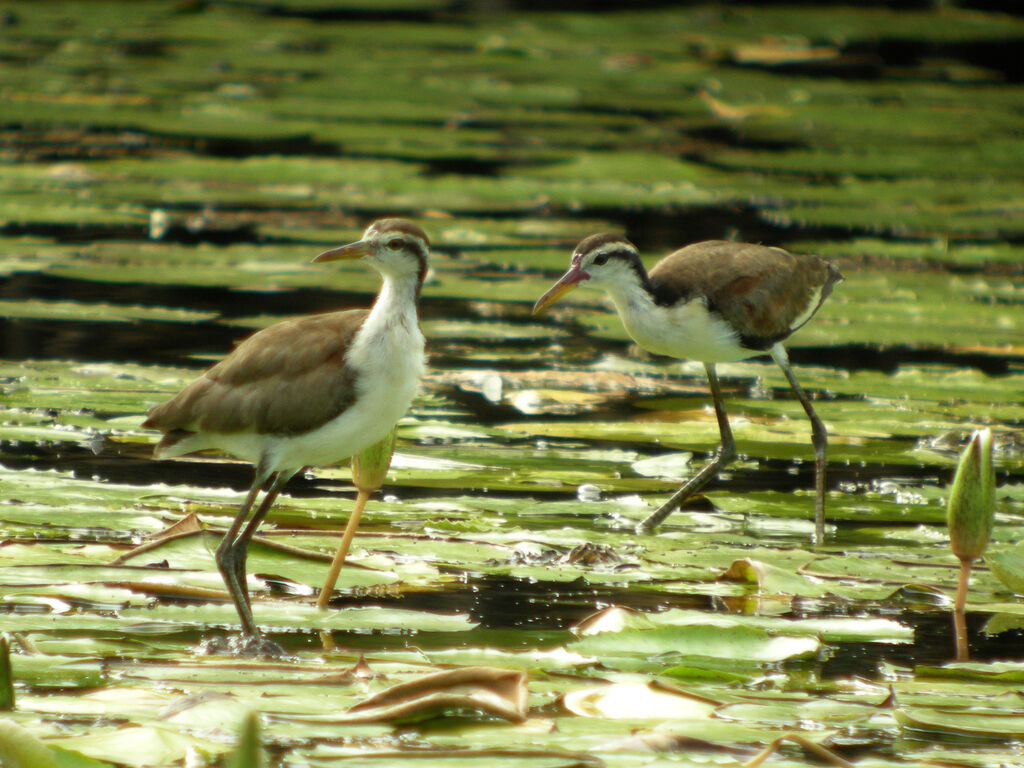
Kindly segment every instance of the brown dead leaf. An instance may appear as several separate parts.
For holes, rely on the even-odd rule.
[[[616,605],[606,607],[585,617],[569,629],[579,637],[598,634],[604,632],[618,632],[627,629],[646,629],[653,628],[654,624],[642,613],[630,608]]]
[[[371,722],[405,722],[429,719],[455,710],[470,711],[515,722],[525,721],[527,714],[527,676],[524,671],[480,666],[449,670],[391,687],[349,708],[342,718],[346,721]]]
[[[768,744],[763,751],[750,760],[743,764],[743,768],[758,768],[766,759],[779,750],[781,744],[785,741],[790,741],[799,745],[816,756],[819,761],[842,768],[854,768],[854,764],[817,742],[797,733],[785,733]]]
[[[336,715],[292,715],[287,719],[324,723],[406,723],[422,721],[452,713],[474,713],[479,716],[499,718],[513,722],[524,722],[527,717],[527,676],[525,671],[480,666],[448,670],[390,687]]]
[[[744,106],[731,105],[712,96],[703,90],[699,90],[698,94],[701,99],[714,115],[726,120],[740,121],[753,117],[777,117],[789,115],[788,110],[775,105],[765,104],[742,105]]]
[[[203,530],[203,526],[197,515],[193,512],[189,512],[186,516],[162,531],[154,535],[152,538],[159,539],[174,535],[195,532]]]
[[[369,680],[384,677],[382,673],[377,672],[370,667],[363,654],[360,654],[359,658],[355,664],[347,671],[354,679],[363,680]]]
[[[835,59],[841,54],[835,46],[811,46],[804,40],[765,38],[758,42],[738,45],[732,48],[730,57],[734,62],[742,64],[758,64],[771,65]]]
[[[190,513],[166,528],[148,537],[145,542],[120,555],[111,562],[112,565],[119,565],[136,556],[156,548],[168,541],[195,535],[205,530],[196,513]]]
[[[730,745],[718,744],[682,734],[667,733],[656,731],[649,731],[635,734],[606,743],[599,747],[597,751],[622,752],[647,752],[662,753],[685,752],[714,752],[745,756],[751,750]]]

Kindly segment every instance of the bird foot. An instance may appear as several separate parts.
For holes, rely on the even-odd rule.
[[[199,645],[196,652],[200,655],[228,655],[258,659],[279,659],[286,655],[284,649],[277,643],[260,635],[246,635],[220,636],[203,640]]]

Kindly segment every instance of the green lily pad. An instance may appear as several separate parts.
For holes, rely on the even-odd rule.
[[[820,644],[817,638],[776,636],[757,628],[742,626],[724,628],[706,625],[668,626],[646,630],[603,633],[579,639],[569,646],[574,652],[606,657],[636,656],[642,659],[654,660],[660,656],[687,657],[707,656],[718,660],[733,659],[739,662],[756,663],[775,662],[790,658],[811,655],[817,652]]]
[[[897,722],[906,730],[940,734],[966,736],[985,739],[1017,739],[1024,731],[1024,715],[1008,715],[1005,711],[995,710],[985,711],[981,708],[962,710],[940,710],[920,708],[897,708],[894,713]]]
[[[1024,594],[1024,556],[1014,550],[1003,550],[985,553],[985,561],[993,573],[1006,588],[1017,594]]]

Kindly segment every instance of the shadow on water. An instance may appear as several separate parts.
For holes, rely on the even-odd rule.
[[[115,361],[203,368],[207,366],[195,356],[222,355],[251,331],[217,322],[175,323],[153,321],[117,322],[5,318],[0,320],[0,357],[11,360],[72,359],[92,362]],[[31,273],[12,274],[0,284],[0,299],[17,300],[99,302],[112,305],[177,307],[217,313],[220,320],[251,316],[255,306],[262,315],[287,317],[365,305],[368,297],[361,293],[305,288],[286,291],[263,292],[207,287],[84,281]],[[819,365],[848,371],[869,370],[891,373],[903,365],[934,364],[977,369],[988,375],[999,376],[1024,363],[1024,355],[951,350],[940,347],[863,344],[791,348],[790,357],[795,363]],[[628,343],[590,338],[581,327],[569,326],[574,335],[560,342],[567,351],[595,361],[611,350],[621,350]],[[431,357],[435,367],[443,368],[451,364],[464,368],[493,366],[489,360],[475,360],[459,354],[458,339],[449,335],[431,341]],[[470,300],[425,298],[420,309],[424,320],[451,318],[478,319]],[[509,304],[502,321],[513,324],[533,322],[526,301],[521,306]],[[474,347],[505,343],[473,337]],[[527,360],[504,362],[503,367],[532,364]],[[538,353],[548,344],[544,339],[536,342]]]
[[[665,252],[689,243],[710,239],[729,239],[786,247],[791,242],[812,240],[841,242],[867,237],[904,242],[907,235],[874,226],[785,223],[775,220],[770,210],[743,203],[716,205],[668,205],[653,209],[630,209],[594,206],[561,206],[545,203],[542,213],[552,216],[591,218],[615,222],[643,252]],[[0,234],[12,237],[44,237],[63,244],[87,244],[118,241],[150,243],[148,224],[84,224],[0,222]],[[170,225],[160,242],[179,245],[300,244],[308,240],[262,234],[252,222],[195,228],[176,222]],[[513,163],[454,159],[436,160],[429,164],[425,175],[495,176]],[[514,208],[507,211],[463,212],[464,218],[520,219],[522,210]],[[1024,237],[1011,231],[970,238],[972,242],[1023,243]],[[366,222],[401,212],[391,209],[369,208],[361,211],[360,218]],[[159,208],[198,213],[205,208],[195,203],[175,206],[161,204]],[[980,263],[969,267],[957,266],[959,272],[984,272],[994,267]],[[701,153],[693,152],[687,158],[716,167],[715,163],[704,160]],[[248,206],[238,211],[250,214],[259,211],[260,206]],[[219,211],[232,212],[232,206],[220,205]],[[1005,271],[1008,265],[994,265],[995,271]],[[576,243],[567,241],[567,249]],[[311,244],[311,249],[325,243]]]
[[[43,320],[39,319],[0,319],[0,356],[9,360],[54,360],[73,359],[85,362],[108,362],[113,355],[122,362],[204,368],[210,363],[197,357],[211,356],[219,357],[252,332],[212,321],[188,324],[141,321],[133,323]],[[791,350],[790,359],[796,364],[808,364],[850,371],[870,370],[891,373],[904,366],[934,364],[976,369],[990,376],[1007,375],[1012,366],[1024,363],[1024,356],[1008,355],[994,356],[980,352],[956,352],[940,347],[927,348],[892,345],[881,347],[864,344],[852,344],[826,347],[804,347]],[[495,367],[491,360],[467,360],[455,354],[445,354],[452,341],[437,340],[432,343],[432,361],[439,366],[455,362],[465,369]],[[624,348],[627,344],[608,341],[596,345],[593,339],[580,337],[581,351],[586,358],[597,359],[610,350]],[[503,369],[512,370],[532,367],[529,360],[504,362]],[[539,355],[546,345],[538,342],[536,346]],[[477,340],[473,343],[479,348],[487,345]]]
[[[247,490],[252,482],[252,469],[248,463],[208,457],[200,461],[153,461],[149,445],[117,444],[115,452],[101,439],[91,446],[83,446],[76,443],[9,443],[4,446],[4,464],[11,469],[57,470],[72,472],[75,477],[99,479],[112,483],[185,485],[209,488],[230,488],[239,492]],[[730,470],[728,482],[721,481],[716,485],[736,493],[770,490],[788,492],[808,487],[813,483],[813,467],[808,462],[795,466],[791,461],[762,459],[745,467],[736,467]],[[895,472],[903,481],[938,486],[940,479],[931,467],[893,466],[880,462],[875,464],[865,463],[854,466],[837,466],[830,469],[829,480],[831,487],[868,488],[876,480],[890,478]],[[289,482],[286,493],[295,498],[323,496],[325,492],[353,495],[353,489],[347,481],[322,478],[314,474],[298,475]],[[450,496],[450,488],[407,484],[391,486],[401,489],[402,497],[408,501]],[[573,485],[560,490],[548,490],[543,497],[551,501],[576,500],[577,492]],[[532,490],[505,490],[502,495],[512,498],[534,498],[538,491]],[[487,480],[479,480],[479,488],[470,482],[462,490],[483,490]],[[635,448],[651,450],[650,446],[637,444]],[[689,508],[701,508],[698,499]],[[334,527],[332,521],[324,521],[324,527]]]
[[[507,630],[528,630],[527,645],[535,648],[565,644],[564,632],[590,614],[609,606],[621,606],[644,612],[678,609],[723,614],[731,613],[719,599],[700,594],[672,594],[642,591],[636,588],[589,584],[581,579],[571,582],[547,582],[504,576],[474,574],[470,584],[450,584],[438,592],[407,591],[383,596],[354,593],[332,599],[331,609],[371,605],[445,613],[464,613],[481,626],[476,630],[493,634],[490,644],[500,647],[524,642],[520,635],[500,633]],[[912,643],[830,642],[828,657],[794,663],[816,668],[822,679],[858,677],[877,679],[882,664],[911,669],[920,666],[940,665],[953,660],[954,646],[951,615],[948,609],[918,610],[868,604],[853,606],[843,603],[830,605],[817,602],[811,611],[797,605],[781,618],[807,619],[884,614],[915,630]],[[1017,658],[1024,633],[1018,629],[990,636],[981,631],[989,615],[967,614],[971,660],[986,661]],[[334,638],[339,647],[380,648],[382,644],[421,646],[434,643],[451,644],[451,637],[432,640],[412,635],[390,641],[379,636],[361,637],[338,631]],[[320,645],[317,633],[277,635],[275,639],[296,651]],[[515,645],[508,650],[529,650]]]

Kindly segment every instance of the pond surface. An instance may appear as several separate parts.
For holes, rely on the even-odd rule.
[[[0,629],[11,640],[17,738],[41,738],[58,766],[252,765],[255,758],[227,757],[253,711],[269,765],[741,765],[790,732],[768,765],[805,765],[816,744],[859,765],[1012,765],[1024,761],[1024,607],[1019,526],[1024,518],[1024,161],[1020,133],[1024,20],[975,7],[660,5],[615,14],[414,0],[304,3],[37,3],[0,11]],[[370,304],[379,279],[360,265],[309,265],[320,250],[353,239],[377,215],[412,217],[430,234],[434,254],[420,309],[431,360],[419,396],[403,422],[387,485],[371,501],[328,612],[313,605],[354,496],[348,467],[316,468],[294,478],[249,552],[255,620],[289,655],[280,661],[241,659],[218,648],[239,629],[211,555],[251,479],[252,467],[217,456],[157,462],[142,417],[252,331],[290,316]],[[609,302],[580,290],[538,319],[529,312],[583,236],[608,229],[628,235],[649,260],[693,240],[731,237],[829,257],[847,278],[788,346],[796,372],[830,431],[826,542],[812,548],[813,464],[808,425],[780,370],[768,358],[718,366],[741,458],[652,536],[632,529],[713,453],[719,436],[701,364],[652,357],[632,346]],[[991,550],[973,569],[967,616],[970,662],[955,662],[951,610],[958,569],[945,531],[945,489],[968,434],[985,425],[995,431],[998,495]],[[421,688],[387,704],[374,695],[406,682]]]

